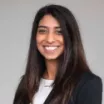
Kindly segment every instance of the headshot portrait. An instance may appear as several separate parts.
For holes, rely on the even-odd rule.
[[[80,26],[78,25],[77,18],[71,10],[65,6],[57,4],[48,4],[43,6],[37,10],[36,14],[33,21],[31,32],[31,36],[29,46],[25,71],[21,78],[20,82],[19,82],[14,95],[13,104],[101,104],[102,102],[102,79],[99,75],[95,74],[89,66],[88,61],[87,63],[86,55],[83,44],[80,30]]]
[[[104,50],[103,46],[104,42],[104,0],[43,0],[0,0],[0,64],[0,103],[3,104],[104,104],[104,69]]]

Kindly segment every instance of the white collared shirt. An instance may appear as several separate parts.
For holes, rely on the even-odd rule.
[[[53,87],[50,85],[52,84],[54,80],[50,80],[41,78],[40,84],[38,92],[34,95],[33,100],[33,104],[43,104],[51,91]]]

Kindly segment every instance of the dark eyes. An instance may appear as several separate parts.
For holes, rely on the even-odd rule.
[[[62,31],[61,30],[57,30],[56,33],[60,35],[61,33],[62,35]]]
[[[38,33],[46,33],[48,31],[46,30],[40,29],[39,28]]]
[[[38,33],[43,34],[49,33],[48,32],[48,30],[42,29],[38,29]],[[55,34],[61,35],[62,33],[62,31],[60,30],[55,30]]]

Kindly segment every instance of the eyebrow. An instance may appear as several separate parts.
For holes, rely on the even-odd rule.
[[[49,27],[45,26],[40,25],[40,26],[37,27],[39,28],[47,28]],[[60,29],[62,27],[59,26],[57,26],[53,28],[57,29]]]

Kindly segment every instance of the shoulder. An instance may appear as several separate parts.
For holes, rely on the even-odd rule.
[[[79,81],[79,82],[76,87],[73,93],[73,101],[76,102],[78,102],[74,104],[101,104],[102,96],[102,79],[98,76],[93,73],[88,72],[84,72],[86,73],[83,73]]]
[[[95,73],[88,72],[84,72],[80,78],[79,82],[77,86],[77,88],[80,88],[87,85],[88,87],[90,83],[91,84],[95,84],[94,85],[100,84],[102,87],[102,81],[101,77],[98,77],[100,76],[93,74]]]

